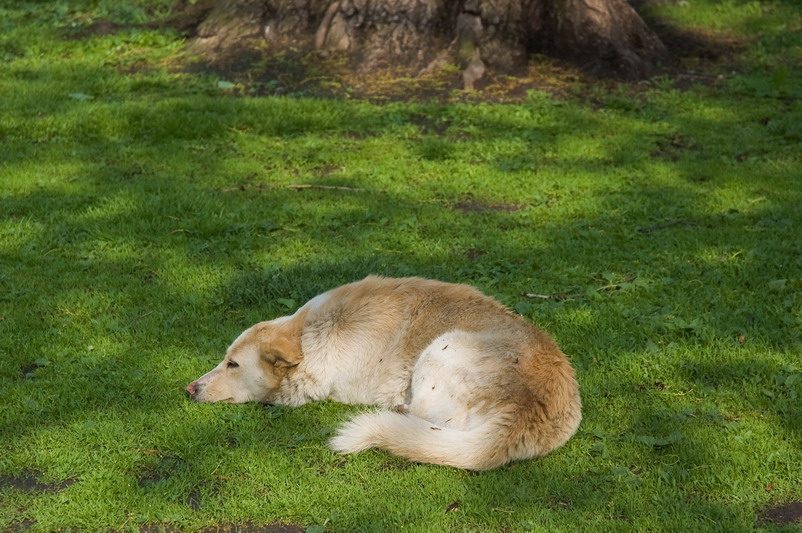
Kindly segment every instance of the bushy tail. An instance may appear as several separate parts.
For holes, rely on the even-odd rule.
[[[332,449],[340,453],[354,453],[373,447],[378,447],[415,462],[431,463],[472,470],[485,470],[497,467],[510,459],[506,447],[504,430],[497,421],[491,420],[471,430],[463,431],[442,427],[412,415],[388,411],[358,415],[344,425],[329,444]]]

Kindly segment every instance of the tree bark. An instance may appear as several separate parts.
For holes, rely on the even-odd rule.
[[[466,88],[471,88],[488,68],[500,71],[511,71],[524,65],[531,54],[540,53],[567,60],[593,74],[638,78],[650,75],[656,63],[666,56],[665,47],[625,0],[199,0],[194,4],[186,3],[178,6],[176,18],[192,33],[191,49],[214,62],[243,50],[263,46],[274,49],[289,48],[348,54],[355,69],[365,72],[388,68],[405,70],[405,75],[419,75],[451,63],[461,67]]]
[[[543,4],[544,9],[536,15],[543,23],[538,32],[534,32],[530,47],[574,63],[584,70],[599,74],[612,73],[630,77],[646,77],[655,71],[655,63],[667,58],[667,52],[662,42],[625,0],[547,0],[549,4]]]

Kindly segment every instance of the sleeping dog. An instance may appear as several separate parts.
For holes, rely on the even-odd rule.
[[[358,415],[341,427],[329,444],[333,451],[350,454],[376,446],[415,462],[425,462],[475,470],[493,469],[510,461],[542,456],[565,443],[576,431],[581,419],[581,402],[574,370],[550,336],[470,286],[413,278],[390,279],[371,276],[363,280],[337,288],[313,298],[292,315],[258,323],[242,333],[229,347],[224,359],[217,367],[185,387],[195,402],[259,402],[294,406],[328,398],[344,403],[376,405],[383,409]]]

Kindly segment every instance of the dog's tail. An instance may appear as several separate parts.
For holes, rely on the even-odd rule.
[[[439,464],[471,470],[486,470],[495,468],[511,460],[525,458],[511,456],[512,449],[506,439],[507,427],[499,418],[491,419],[467,431],[453,429],[437,425],[413,415],[389,411],[358,415],[344,425],[329,444],[332,449],[340,453],[354,453],[373,447],[378,447],[415,462]]]

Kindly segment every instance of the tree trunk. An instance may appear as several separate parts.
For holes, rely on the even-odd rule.
[[[406,75],[422,74],[448,64],[461,66],[467,89],[489,68],[499,71],[510,71],[524,65],[531,53],[540,53],[571,61],[589,73],[637,78],[651,75],[654,65],[667,54],[663,44],[625,0],[199,0],[194,4],[178,5],[177,16],[193,34],[191,49],[209,59],[217,60],[242,50],[263,46],[273,49],[287,48],[345,53],[350,57],[354,68],[364,72],[403,68]]]

